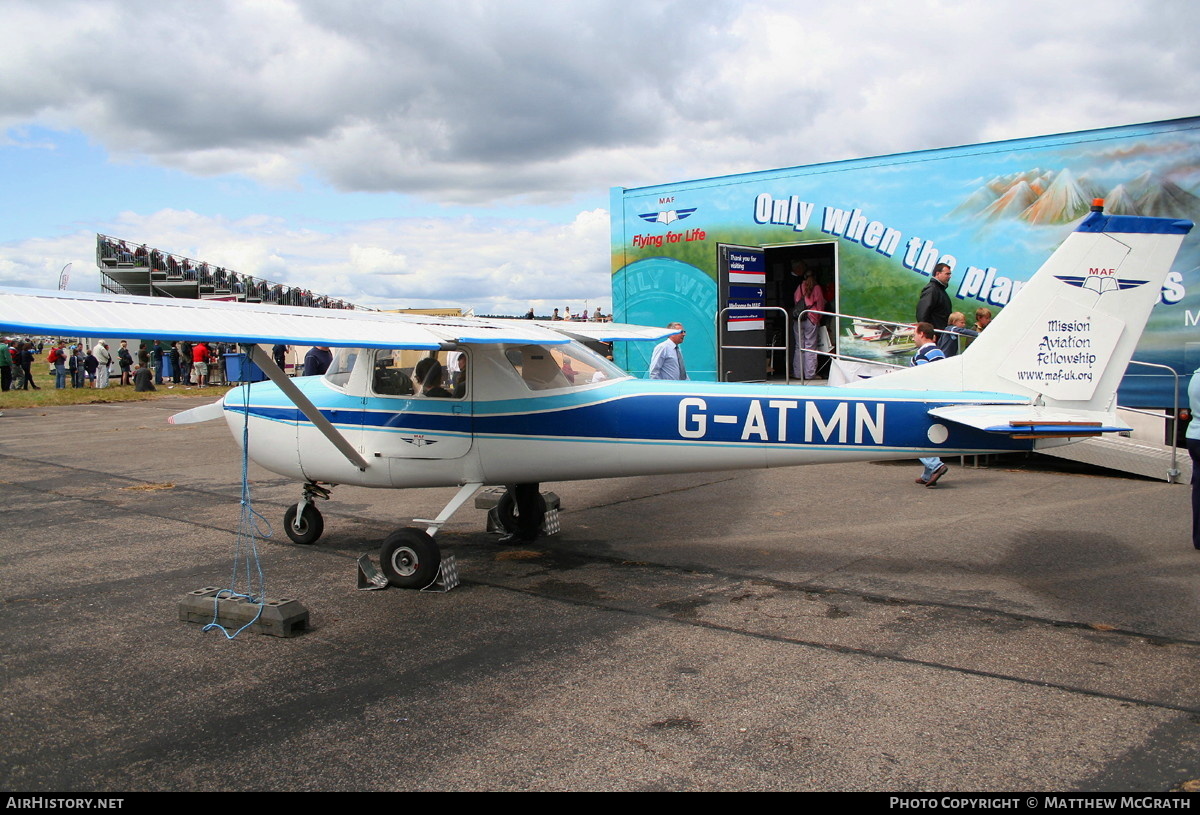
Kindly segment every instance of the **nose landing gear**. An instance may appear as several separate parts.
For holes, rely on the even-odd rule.
[[[298,545],[312,545],[323,535],[324,524],[322,515],[313,503],[316,497],[327,501],[330,496],[330,489],[319,485],[313,481],[304,485],[302,499],[295,505],[289,507],[284,514],[284,530],[289,539]]]

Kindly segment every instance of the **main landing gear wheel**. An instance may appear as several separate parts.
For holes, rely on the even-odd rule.
[[[294,543],[302,545],[310,545],[316,542],[323,533],[323,517],[317,508],[311,504],[306,504],[302,513],[297,518],[297,506],[292,504],[286,511],[284,517],[284,528],[287,535]]]
[[[540,485],[536,483],[514,485],[508,487],[497,503],[495,512],[507,534],[498,541],[504,544],[535,540],[540,534],[546,511],[546,502],[540,491]]]
[[[406,527],[397,530],[386,538],[380,553],[381,569],[391,585],[398,588],[409,588],[422,589],[433,583],[439,571],[440,561],[440,550],[433,538],[423,531],[415,528]]]

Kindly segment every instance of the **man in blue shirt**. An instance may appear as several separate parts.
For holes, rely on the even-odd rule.
[[[649,379],[672,380],[684,380],[688,379],[684,362],[679,346],[685,339],[686,333],[681,323],[673,322],[666,327],[677,329],[677,333],[671,335],[665,340],[655,347],[650,364],[649,373]]]
[[[917,322],[914,335],[918,348],[910,364],[914,366],[925,364],[946,358],[945,353],[939,348],[935,339],[936,332],[933,326],[927,322]],[[929,487],[935,487],[940,478],[947,472],[948,468],[938,457],[919,458],[924,468],[922,475],[916,479],[916,483]]]

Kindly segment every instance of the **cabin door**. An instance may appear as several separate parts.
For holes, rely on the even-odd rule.
[[[461,351],[426,352],[407,349],[375,350],[362,417],[362,450],[367,459],[456,459],[468,454],[473,444],[472,413],[465,353]]]

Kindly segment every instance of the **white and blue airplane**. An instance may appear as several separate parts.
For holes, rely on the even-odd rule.
[[[458,486],[457,493],[436,518],[395,531],[381,547],[381,568],[393,586],[424,588],[437,577],[441,555],[433,535],[484,485],[508,485],[500,509],[505,528],[518,537],[536,537],[546,507],[538,492],[541,482],[1030,450],[1129,429],[1116,419],[1115,393],[1180,245],[1193,224],[1183,220],[1107,215],[1097,206],[963,355],[839,387],[648,381],[631,377],[578,341],[661,341],[674,329],[614,324],[448,318],[0,288],[0,331],[51,335],[242,342],[271,381],[235,387],[221,401],[171,417],[176,424],[224,417],[240,445],[246,424],[249,458],[267,469],[303,484],[302,497],[285,515],[287,535],[296,543],[313,544],[323,533],[324,521],[314,502],[339,484],[386,488]],[[321,345],[335,349],[327,374],[291,380],[257,344]],[[452,390],[443,385],[442,367],[462,370]]]

